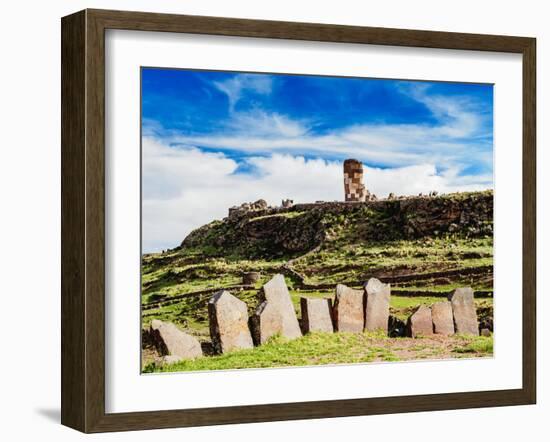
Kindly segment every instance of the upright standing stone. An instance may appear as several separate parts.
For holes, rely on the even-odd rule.
[[[342,332],[348,332],[361,333],[364,328],[364,290],[355,290],[339,283],[336,287],[335,303],[333,313],[334,311],[335,330]]]
[[[409,336],[413,337],[425,336],[429,336],[433,335],[433,326],[431,309],[424,305],[422,305],[409,317],[407,327]]]
[[[389,284],[385,284],[375,278],[370,278],[368,282],[365,285],[366,298],[365,315],[365,330],[371,331],[378,330],[382,330],[387,333],[388,329],[390,300],[391,290]]]
[[[263,294],[266,301],[270,304],[272,308],[280,313],[282,325],[280,334],[285,337],[291,339],[297,338],[302,336],[295,310],[283,275],[277,274],[263,286]]]
[[[271,337],[282,332],[283,325],[282,321],[282,317],[278,309],[272,304],[264,300],[256,309],[251,319],[253,340],[254,340],[255,345],[262,345]]]
[[[441,301],[443,302],[438,302],[432,305],[431,309],[432,311],[432,317],[434,329],[434,333],[448,336],[454,334],[454,328],[453,313],[451,303],[448,301]]]
[[[225,353],[233,350],[244,349],[253,347],[253,343],[248,324],[248,318],[247,305],[242,301],[232,295],[227,291],[222,290],[216,293],[209,301],[208,308],[210,327],[210,333],[214,350],[219,353]]]
[[[468,287],[464,288],[459,288],[449,295],[449,299],[451,303],[453,312],[454,322],[456,333],[462,334],[479,335],[477,316],[474,300],[473,290]]]
[[[185,359],[194,359],[203,356],[202,349],[199,341],[191,335],[185,333],[177,328],[173,323],[165,322],[158,320],[152,320],[150,328],[150,333],[154,343],[161,354],[168,356],[171,362],[176,362]]]
[[[302,326],[305,333],[314,332],[326,332],[333,333],[332,312],[332,303],[330,298],[309,298],[303,297],[300,299],[301,307]]]

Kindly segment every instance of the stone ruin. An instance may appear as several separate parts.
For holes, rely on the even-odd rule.
[[[361,289],[354,289],[341,284],[336,285],[334,305],[330,298],[300,297],[301,320],[298,319],[283,275],[277,274],[263,286],[260,293],[262,300],[249,319],[247,304],[225,290],[221,290],[212,296],[208,304],[210,335],[214,352],[220,354],[237,350],[248,349],[265,344],[270,338],[277,335],[289,339],[295,339],[312,332],[335,332],[362,333],[366,331],[380,331],[391,337],[406,336],[414,338],[436,335],[450,336],[456,333],[478,336],[480,332],[472,289],[468,287],[455,289],[445,301],[438,302],[429,307],[422,304],[411,314],[402,328],[404,333],[394,333],[401,321],[389,314],[391,286],[371,277]],[[199,340],[179,330],[174,324],[153,320],[150,329],[150,334],[158,350],[169,363],[203,356]],[[481,334],[490,336],[490,331],[484,327]]]
[[[363,180],[363,165],[358,159],[346,159],[343,163],[344,187],[344,201],[328,201],[318,200],[313,203],[295,203],[293,199],[282,199],[280,206],[270,206],[263,198],[253,202],[245,202],[237,206],[233,206],[228,209],[228,219],[237,220],[247,215],[258,216],[269,215],[296,210],[314,209],[320,207],[334,208],[339,206],[346,207],[345,203],[354,202],[367,202],[374,203],[378,201],[392,201],[403,200],[428,199],[438,197],[438,191],[431,191],[425,195],[421,193],[416,196],[396,195],[392,192],[385,198],[379,198],[368,191]]]
[[[294,206],[294,201],[291,199],[283,199],[281,205],[282,208],[290,208]]]
[[[354,159],[346,159],[343,165],[344,177],[345,202],[365,202],[367,192],[363,182],[363,167],[362,163]]]
[[[262,211],[268,208],[267,202],[263,198],[251,203],[243,203],[239,206],[234,206],[229,208],[228,213],[228,217],[233,218],[249,212]]]

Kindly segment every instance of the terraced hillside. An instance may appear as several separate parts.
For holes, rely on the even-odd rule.
[[[286,208],[263,207],[244,210],[233,210],[228,218],[214,221],[192,232],[177,248],[160,253],[144,255],[142,261],[142,327],[146,329],[154,318],[172,322],[200,339],[208,352],[207,301],[213,293],[223,287],[247,303],[251,312],[258,305],[258,288],[276,273],[284,273],[298,314],[300,295],[331,297],[338,282],[358,288],[371,276],[392,284],[391,315],[404,320],[418,304],[432,304],[458,286],[471,286],[475,291],[480,317],[492,318],[493,262],[493,195],[491,191],[354,203],[331,203],[301,204]],[[249,271],[261,272],[261,279],[255,285],[242,285],[242,274]],[[155,359],[155,354],[146,347],[143,361],[145,366]]]

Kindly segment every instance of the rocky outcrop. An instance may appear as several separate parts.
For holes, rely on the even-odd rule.
[[[323,202],[282,207],[269,207],[263,200],[231,209],[231,215],[222,220],[214,221],[191,232],[183,241],[180,247],[192,247],[207,246],[223,255],[229,249],[242,256],[252,258],[266,256],[272,257],[303,254],[319,246],[330,236],[329,232],[335,227],[342,227],[343,223],[353,231],[360,231],[364,237],[376,240],[390,240],[409,239],[453,233],[472,236],[492,235],[493,211],[493,191],[483,192],[459,193],[440,196],[427,196],[405,197],[359,202]]]
[[[473,236],[492,234],[493,210],[493,192],[488,192],[458,194],[441,197],[428,197],[412,198],[399,201],[399,210],[402,223],[402,230],[407,238],[413,238],[447,232],[451,233],[460,232]]]

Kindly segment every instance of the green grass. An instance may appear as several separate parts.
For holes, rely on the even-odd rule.
[[[371,362],[375,360],[394,361],[399,358],[391,351],[379,345],[369,345],[371,340],[388,339],[377,333],[363,333],[359,334],[345,333],[311,333],[301,338],[289,341],[279,337],[275,337],[260,347],[209,357],[205,357],[190,361],[184,361],[173,364],[157,366],[153,363],[144,368],[144,372],[163,371],[187,371],[276,367],[366,362]]]
[[[251,368],[267,368],[297,366],[307,366],[331,364],[342,364],[425,359],[432,358],[459,358],[467,356],[486,357],[492,354],[492,337],[472,337],[460,335],[437,339],[389,338],[379,332],[341,333],[312,333],[294,340],[286,340],[278,336],[274,337],[264,345],[251,349],[236,351],[225,354],[178,362],[173,364],[151,363],[144,368],[144,373],[162,372],[220,370]]]
[[[147,328],[154,318],[172,322],[204,342],[209,340],[208,329],[207,303],[212,295],[206,294],[179,299],[170,305],[171,298],[187,293],[224,288],[242,284],[242,272],[259,271],[263,276],[254,289],[231,290],[232,294],[245,302],[251,314],[259,302],[259,290],[274,274],[281,273],[286,262],[292,257],[292,267],[305,277],[305,284],[330,284],[332,288],[324,290],[299,291],[299,279],[295,276],[285,276],[296,312],[300,316],[299,297],[334,297],[335,284],[350,282],[357,287],[370,276],[384,277],[460,270],[462,274],[449,277],[431,277],[392,284],[390,313],[404,321],[420,304],[430,305],[446,298],[432,295],[447,293],[458,287],[469,286],[476,290],[493,290],[492,273],[474,274],[468,270],[493,265],[493,241],[491,236],[470,237],[463,232],[410,239],[393,230],[395,226],[393,207],[379,211],[366,207],[348,213],[337,213],[295,210],[252,218],[248,222],[277,226],[278,217],[281,225],[307,233],[309,226],[318,229],[323,228],[326,234],[321,246],[283,256],[268,247],[270,241],[251,244],[249,249],[238,241],[232,247],[220,246],[218,239],[230,236],[238,239],[242,228],[223,221],[214,221],[201,229],[196,241],[184,247],[144,256],[142,262],[142,285],[141,300],[144,306],[161,301],[157,307],[143,309],[142,327]],[[486,316],[492,316],[492,298],[475,301]],[[426,296],[403,296],[399,290],[426,291]],[[468,193],[440,197],[444,199],[469,199]],[[229,363],[237,357],[223,355],[220,364]],[[375,236],[381,232],[388,235],[382,238]],[[362,356],[371,357],[371,353]]]
[[[489,337],[481,336],[475,337],[473,338],[469,336],[462,336],[462,338],[469,342],[464,346],[458,346],[452,350],[456,353],[464,353],[489,354],[493,354],[493,336],[487,336]]]
[[[458,237],[376,242],[366,242],[355,239],[346,231],[345,235],[332,239],[317,253],[309,255],[303,259],[295,261],[295,268],[308,277],[307,282],[311,284],[354,280],[359,281],[371,274],[380,273],[393,274],[426,273],[450,270],[474,269],[483,266],[492,265],[492,238],[462,238]],[[474,279],[474,289],[486,289],[492,287],[492,283],[482,283],[477,275]]]

